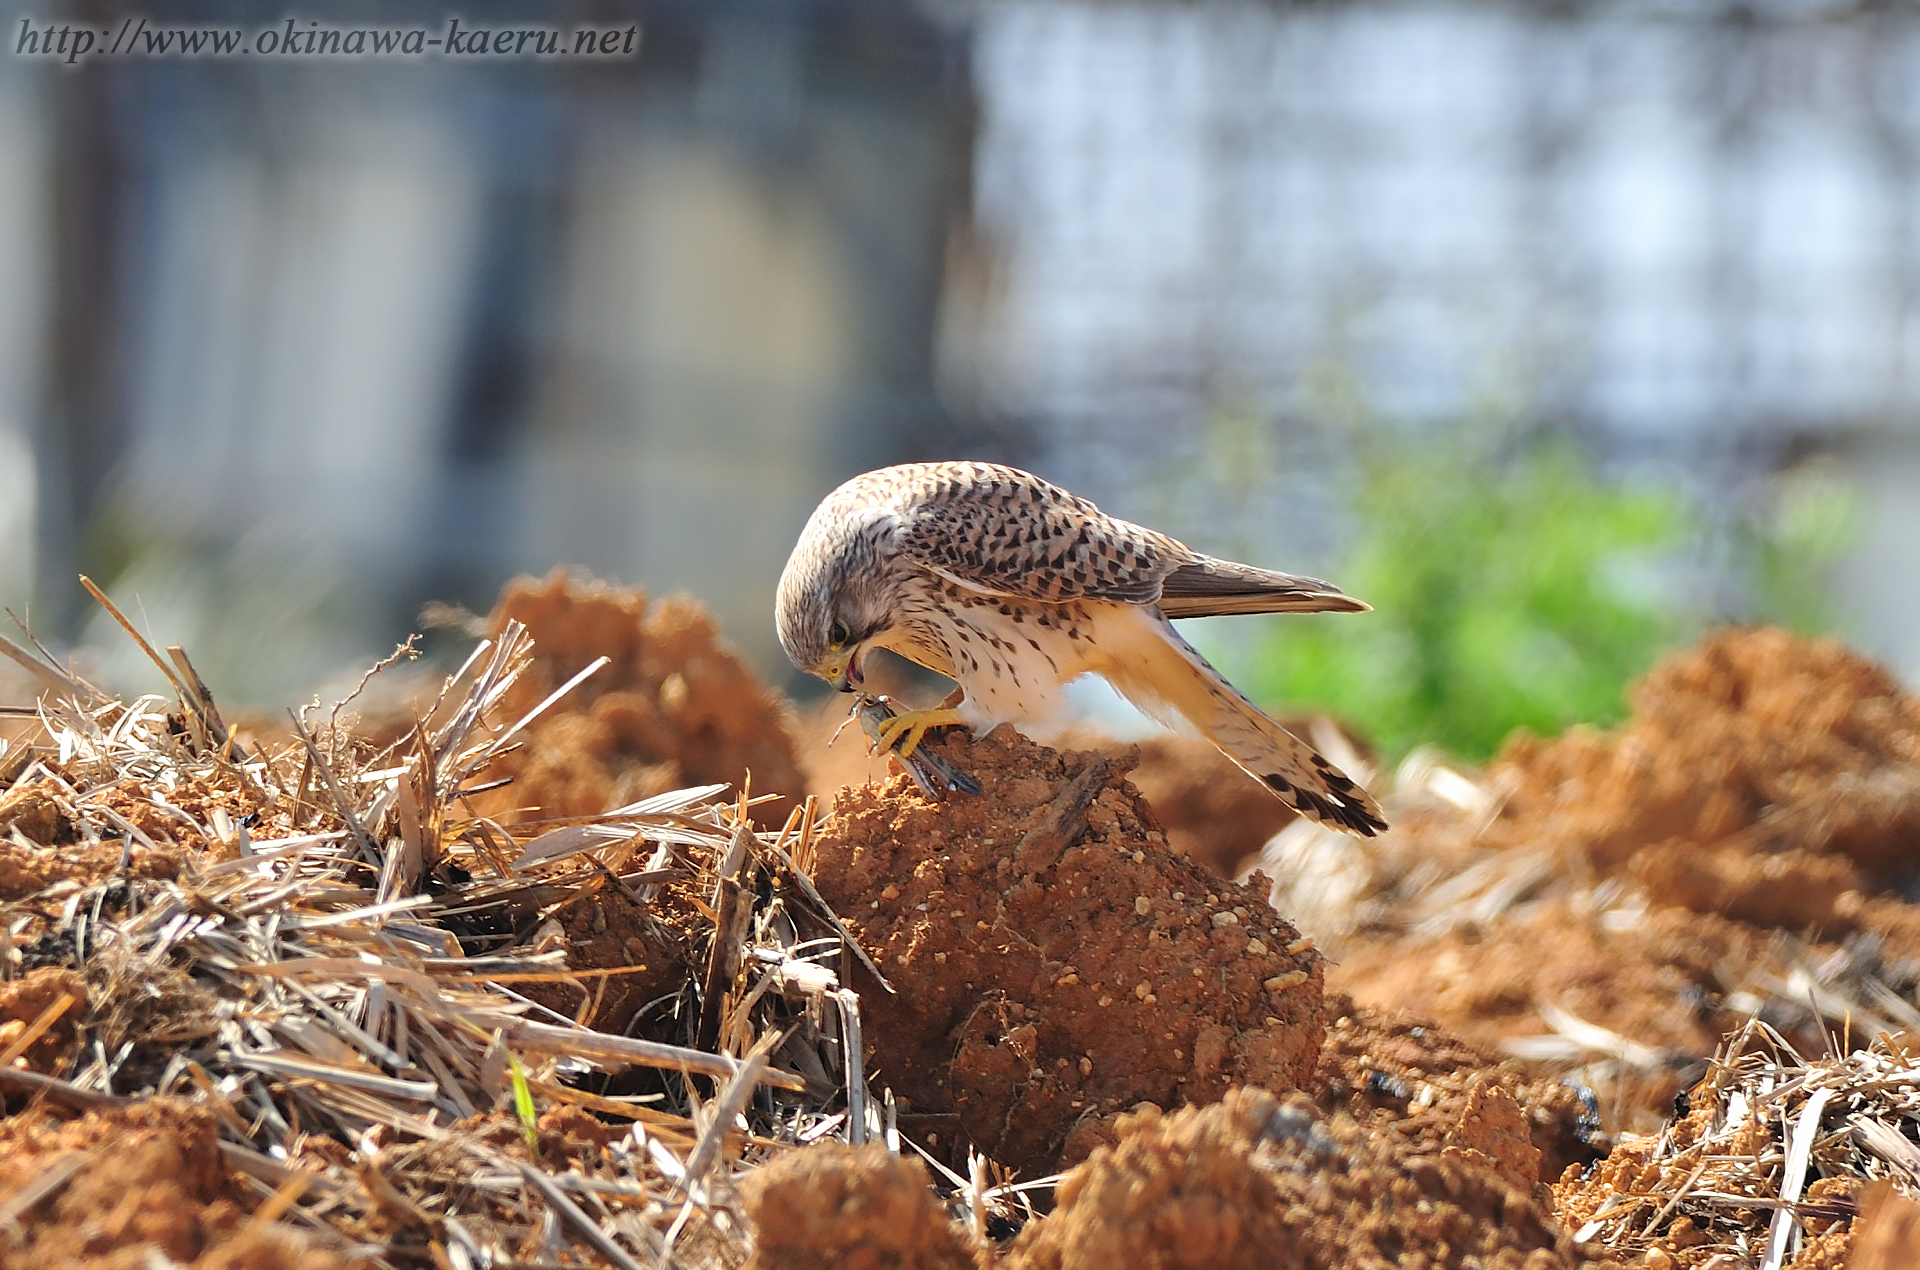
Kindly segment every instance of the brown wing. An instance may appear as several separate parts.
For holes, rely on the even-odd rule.
[[[1170,618],[1279,612],[1369,612],[1371,606],[1318,579],[1270,571],[1204,556],[1198,556],[1172,570],[1163,580],[1159,606]]]
[[[924,465],[912,480],[912,493],[899,509],[907,527],[899,546],[904,555],[964,586],[989,594],[1060,603],[1083,599],[1149,604],[1159,599],[1162,579],[1194,555],[1170,537],[1105,515],[1094,504],[1030,474],[1000,465],[957,462]]]

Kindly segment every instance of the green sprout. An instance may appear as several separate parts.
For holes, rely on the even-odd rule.
[[[536,1106],[526,1074],[517,1056],[510,1051],[507,1055],[513,1091],[514,1105],[526,1136],[530,1158],[538,1160],[540,1151]]]

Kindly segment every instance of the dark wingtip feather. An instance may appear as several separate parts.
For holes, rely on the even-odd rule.
[[[1336,826],[1359,836],[1372,837],[1389,828],[1388,824],[1359,800],[1344,796],[1338,801],[1310,790],[1296,788],[1284,778],[1274,774],[1266,774],[1261,778],[1276,794],[1302,814],[1322,823]],[[1339,779],[1349,792],[1356,788],[1343,778]],[[1322,769],[1330,777],[1338,774]]]

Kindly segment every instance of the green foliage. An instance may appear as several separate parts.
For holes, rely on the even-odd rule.
[[[1490,756],[1515,726],[1550,734],[1576,722],[1610,723],[1623,714],[1622,686],[1698,620],[1676,594],[1689,545],[1700,536],[1694,512],[1674,489],[1609,484],[1595,477],[1573,443],[1557,439],[1535,442],[1502,462],[1459,437],[1436,446],[1382,448],[1371,456],[1357,496],[1358,539],[1335,580],[1376,607],[1373,614],[1319,616],[1278,622],[1254,656],[1249,686],[1259,699],[1326,711],[1358,725],[1392,755],[1428,742],[1475,761]]]

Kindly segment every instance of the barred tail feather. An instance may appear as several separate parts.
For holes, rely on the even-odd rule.
[[[1338,830],[1369,837],[1387,828],[1376,801],[1324,757],[1259,710],[1180,636],[1165,617],[1146,607],[1117,605],[1101,616],[1096,639],[1105,656],[1099,670],[1123,695],[1148,714],[1163,720],[1175,713],[1186,718],[1228,757],[1302,814]]]

